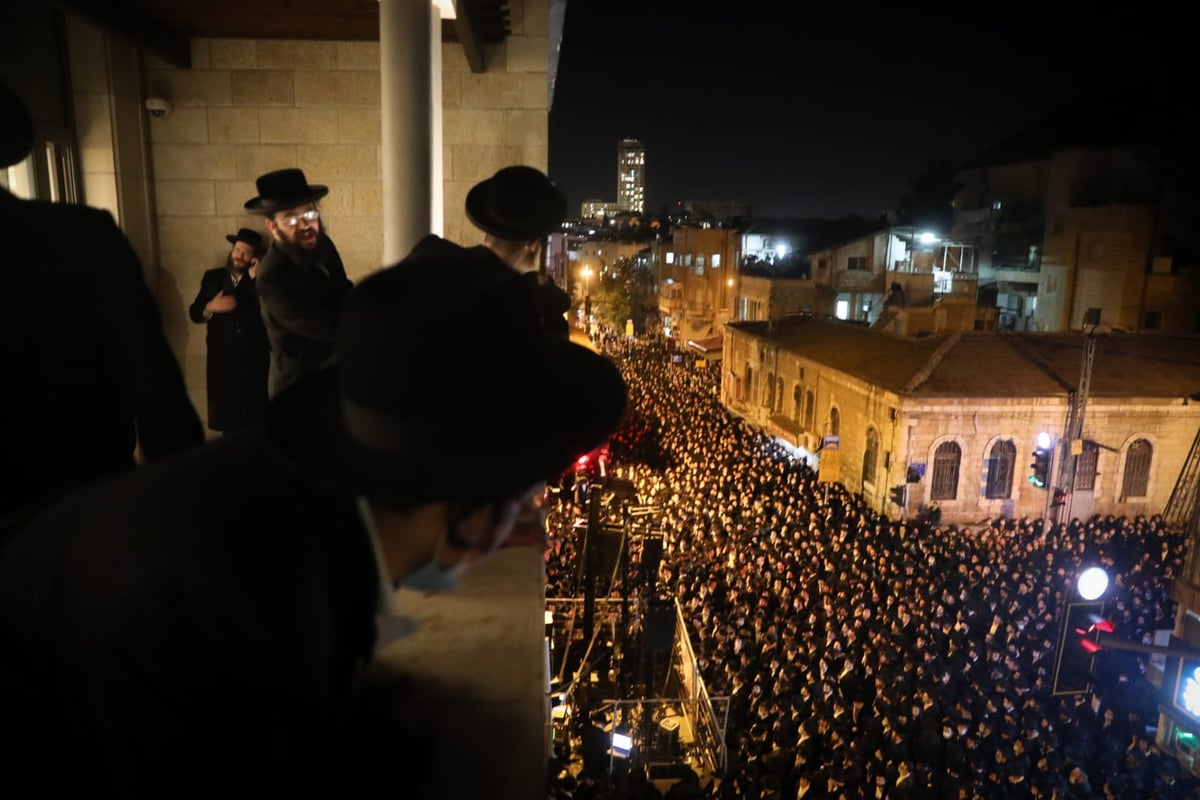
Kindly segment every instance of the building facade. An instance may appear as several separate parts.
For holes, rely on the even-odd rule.
[[[644,212],[645,198],[645,150],[640,140],[628,138],[619,142],[617,156],[617,205],[623,210],[639,213]]]
[[[871,507],[890,516],[909,516],[936,502],[946,522],[971,523],[985,518],[1059,515],[1086,518],[1092,514],[1152,514],[1161,511],[1172,492],[1200,424],[1200,404],[1188,400],[1200,380],[1200,340],[1195,337],[1140,337],[1117,334],[1098,337],[1082,436],[1073,448],[1063,439],[1072,393],[1081,381],[1083,334],[1036,335],[954,331],[918,338],[902,337],[830,319],[795,317],[777,321],[731,323],[726,328],[721,398],[729,410],[770,431],[812,461],[834,458],[833,473],[850,491],[860,491]],[[1050,487],[1039,489],[1026,479],[1042,434],[1049,437],[1054,455]],[[1059,479],[1065,459],[1069,459],[1074,477],[1068,490]],[[903,489],[903,506],[892,502],[896,488]]]
[[[1068,138],[1060,145],[1050,143],[1024,150],[1005,149],[979,157],[959,172],[960,189],[955,200],[953,237],[976,246],[981,303],[1001,307],[1000,327],[1012,330],[1049,331],[1081,330],[1089,311],[1114,329],[1132,332],[1193,333],[1200,331],[1200,269],[1185,251],[1173,251],[1167,241],[1171,203],[1142,148],[1131,144],[1078,145]]]

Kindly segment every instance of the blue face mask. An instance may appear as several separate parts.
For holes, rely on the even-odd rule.
[[[421,568],[401,579],[399,585],[413,590],[430,593],[445,593],[455,589],[457,580],[465,565],[461,562],[445,569],[439,565],[435,556]]]

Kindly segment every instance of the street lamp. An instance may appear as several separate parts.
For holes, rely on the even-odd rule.
[[[592,272],[590,266],[584,266],[581,273],[585,281],[585,297],[590,297],[590,279]]]

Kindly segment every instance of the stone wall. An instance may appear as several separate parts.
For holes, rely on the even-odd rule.
[[[149,134],[157,229],[157,290],[167,333],[183,364],[194,401],[204,417],[204,334],[185,316],[204,270],[222,264],[229,250],[224,236],[245,225],[266,233],[261,219],[244,213],[243,203],[255,195],[255,177],[276,168],[299,166],[311,182],[329,185],[330,193],[321,203],[323,222],[342,255],[352,280],[380,267],[383,250],[379,42],[194,39],[191,70],[179,70],[148,56],[145,67],[146,93],[170,98],[175,108],[168,117],[150,119]],[[466,219],[462,207],[470,186],[504,166],[521,162],[546,170],[548,159],[548,14],[545,0],[509,3],[512,33],[502,45],[486,48],[487,72],[471,73],[460,43],[442,44],[442,153],[444,236],[470,245],[483,237]]]

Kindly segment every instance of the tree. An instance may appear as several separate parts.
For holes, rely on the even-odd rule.
[[[592,306],[593,314],[606,321],[618,331],[623,331],[627,320],[634,320],[635,332],[644,332],[657,318],[657,304],[654,292],[654,278],[648,267],[638,265],[630,258],[623,256],[615,261],[611,267],[603,270],[599,280],[592,283]]]

